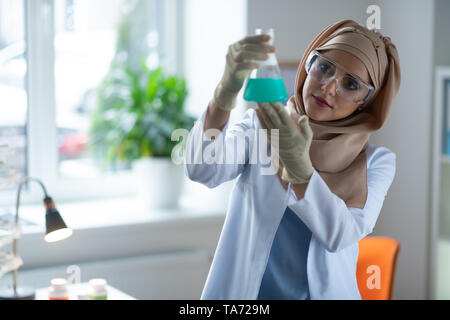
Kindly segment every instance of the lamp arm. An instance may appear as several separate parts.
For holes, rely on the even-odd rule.
[[[46,199],[48,196],[47,191],[43,183],[38,179],[30,177],[25,177],[19,184],[16,202],[16,213],[15,220],[16,226],[18,223],[19,216],[18,211],[19,213],[20,199],[21,191],[24,185],[32,181],[37,182],[41,187],[44,193]]]
[[[29,182],[33,181],[38,183],[41,187],[44,193],[45,197],[45,199],[49,199],[47,192],[47,191],[43,183],[38,179],[30,177],[25,177],[19,184],[18,189],[16,205],[16,209],[15,222],[16,226],[18,226],[19,218],[19,213],[20,199],[21,193],[23,186]],[[15,268],[13,272],[13,286],[14,292],[16,295],[17,289],[17,270],[19,269]],[[16,256],[18,251],[17,240],[19,240],[15,238],[13,242],[13,252],[14,256]]]

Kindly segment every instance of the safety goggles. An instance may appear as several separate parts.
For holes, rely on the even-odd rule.
[[[332,60],[322,55],[314,49],[309,55],[305,65],[306,72],[315,80],[319,82],[323,85],[327,84],[331,80],[336,80],[336,93],[345,100],[358,104],[364,104],[369,98],[374,91],[374,87],[366,83],[356,75],[348,72]],[[338,77],[336,76],[342,74],[343,76]]]

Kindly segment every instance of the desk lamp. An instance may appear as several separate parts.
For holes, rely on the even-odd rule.
[[[30,177],[25,177],[19,184],[17,195],[15,223],[18,227],[19,217],[19,211],[21,191],[24,185],[31,181],[37,182],[41,187],[44,193],[44,206],[46,210],[46,233],[44,238],[46,242],[55,242],[69,237],[72,233],[72,229],[68,228],[67,227],[55,206],[52,198],[48,196],[46,188],[40,180]],[[30,287],[18,287],[17,282],[18,267],[13,272],[13,289],[0,290],[0,300],[30,300],[34,299],[35,295],[34,289]],[[18,239],[14,239],[13,244],[13,250],[14,256],[17,256],[18,251],[17,242]]]

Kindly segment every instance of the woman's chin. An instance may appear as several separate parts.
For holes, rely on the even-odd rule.
[[[316,111],[317,107],[314,107],[306,106],[305,111],[309,118],[316,121],[327,121],[329,117],[330,116],[325,115],[322,110],[317,110]]]

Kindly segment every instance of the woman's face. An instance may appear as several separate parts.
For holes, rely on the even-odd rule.
[[[328,83],[322,85],[321,83],[312,79],[310,75],[307,75],[304,84],[302,93],[305,110],[307,115],[312,119],[318,121],[331,121],[344,118],[352,114],[360,105],[346,100],[339,96],[336,92],[336,81],[328,81]],[[333,49],[319,52],[324,56],[332,60],[344,68],[347,72],[352,73],[360,77],[366,84],[371,84],[370,76],[364,64],[357,58],[351,54],[341,50],[337,50]],[[329,107],[324,107],[317,103],[315,97],[325,100]],[[340,77],[344,75],[337,75]]]

